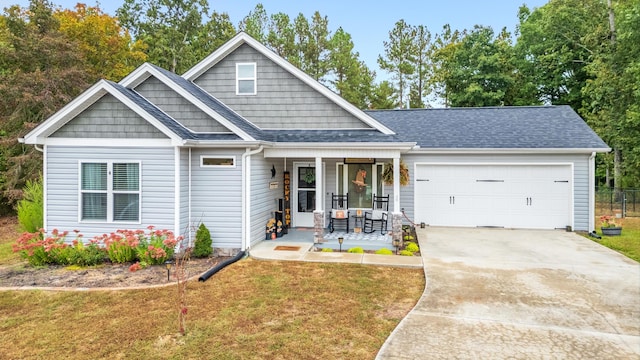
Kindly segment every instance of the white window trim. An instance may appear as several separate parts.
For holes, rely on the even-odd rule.
[[[249,96],[257,94],[257,63],[252,62],[250,63],[236,63],[236,95],[243,96]],[[240,84],[239,86],[241,80],[253,80],[253,92],[249,93],[241,93],[240,90]],[[253,65],[253,77],[240,77],[239,72],[239,67],[245,65]]]
[[[200,167],[205,168],[212,168],[231,169],[236,168],[236,164],[237,164],[235,155],[231,156],[217,155],[201,155],[200,158]],[[204,159],[206,158],[217,159],[232,159],[233,161],[233,165],[205,165],[204,163]]]
[[[137,160],[120,160],[116,161],[110,160],[78,160],[78,223],[111,223],[134,224],[142,224],[142,172],[141,161]],[[113,163],[138,163],[138,173],[139,177],[138,181],[139,187],[138,191],[113,191]],[[107,163],[107,190],[105,191],[90,190],[84,191],[82,189],[82,163]],[[94,220],[96,219],[86,220],[82,220],[82,193],[103,193],[107,193],[107,220]],[[114,194],[138,194],[138,221],[114,221],[113,208]]]

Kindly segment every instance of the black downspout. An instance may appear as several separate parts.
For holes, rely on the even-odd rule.
[[[244,257],[246,252],[245,251],[241,251],[232,258],[218,264],[201,275],[198,280],[202,282],[206,281],[208,279],[216,273],[221,270],[225,267],[234,263]]]

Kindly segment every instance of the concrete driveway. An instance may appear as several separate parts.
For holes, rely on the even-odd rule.
[[[538,231],[494,229],[428,228],[419,230],[418,234],[427,278],[426,290],[419,302],[388,339],[378,354],[379,359],[640,359],[640,264],[576,234],[562,231]]]

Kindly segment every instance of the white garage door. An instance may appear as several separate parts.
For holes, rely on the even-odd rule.
[[[415,221],[437,226],[485,226],[515,228],[534,228],[545,229],[564,228],[571,224],[572,178],[570,165],[424,165],[416,165],[415,200]]]

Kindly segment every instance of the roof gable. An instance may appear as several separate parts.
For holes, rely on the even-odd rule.
[[[50,136],[107,94],[111,95],[131,110],[148,122],[169,138],[176,144],[182,143],[182,139],[192,137],[191,133],[186,129],[180,126],[166,114],[135,92],[120,85],[106,80],[101,80],[88,89],[25,136],[23,140],[25,144],[44,144],[46,138]]]
[[[155,77],[178,94],[193,104],[199,109],[241,138],[242,140],[253,141],[261,138],[260,130],[256,127],[192,82],[185,79],[175,74],[149,63],[145,63],[121,81],[121,85],[134,88],[141,84],[151,76]]]
[[[332,91],[309,76],[245,33],[241,31],[232,39],[226,43],[206,58],[184,74],[183,78],[194,81],[207,72],[207,71],[221,62],[228,56],[236,51],[244,45],[248,46],[264,56],[279,67],[289,73],[319,94],[340,108],[363,123],[368,127],[386,134],[393,134],[393,131],[348,102]],[[276,95],[278,91],[273,91]]]

